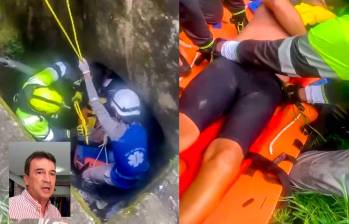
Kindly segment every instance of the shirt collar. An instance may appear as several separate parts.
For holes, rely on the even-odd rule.
[[[41,214],[41,206],[38,202],[38,201],[34,199],[26,189],[22,192],[22,194],[21,195],[29,201],[29,203],[37,209],[38,209],[40,214]],[[49,200],[46,205],[45,211],[43,215],[43,217],[48,210],[49,206],[49,203],[50,205]]]

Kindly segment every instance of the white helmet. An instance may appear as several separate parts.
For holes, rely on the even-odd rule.
[[[139,115],[140,115],[141,111],[140,99],[139,98],[135,92],[129,89],[121,89],[117,91],[116,91],[113,97],[112,97],[110,105],[116,112],[119,116],[124,117]]]

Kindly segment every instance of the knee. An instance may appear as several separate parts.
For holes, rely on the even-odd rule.
[[[216,164],[220,169],[226,170],[230,170],[236,164],[236,160],[235,155],[232,149],[230,149],[216,148],[216,149],[213,155],[210,160],[210,162],[212,162]]]
[[[234,167],[239,166],[243,158],[243,153],[241,148],[238,143],[227,139],[223,141],[219,140],[216,140],[210,144],[204,155],[203,163],[206,164],[210,164],[221,171],[227,170],[228,171],[233,170]]]

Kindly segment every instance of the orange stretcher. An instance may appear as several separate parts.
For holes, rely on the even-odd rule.
[[[245,224],[249,223],[258,224],[265,224],[269,222],[280,198],[282,191],[282,187],[275,179],[271,180],[264,175],[261,171],[250,169],[251,161],[246,159],[241,166],[240,173],[236,179],[213,212],[207,217],[203,223],[207,224],[226,223]],[[318,116],[317,112],[312,106],[304,104],[304,111],[300,111],[294,104],[280,106],[275,110],[272,117],[260,135],[255,141],[249,150],[258,153],[271,160],[275,159],[279,155],[284,152],[291,156],[296,157],[299,155],[301,146],[307,141],[308,136],[304,128],[305,124],[315,120]],[[180,171],[179,190],[180,198],[190,185],[199,170],[203,153],[207,147],[218,134],[220,129],[224,123],[224,116],[212,124],[202,132],[196,142],[187,149],[180,153]],[[197,49],[185,35],[181,32],[179,49],[182,54],[192,66],[191,72],[185,76],[180,78],[180,88],[183,92],[187,86],[208,64],[208,62],[204,62],[198,66],[193,65]],[[221,28],[216,28],[210,27],[214,37],[219,37],[227,39],[233,39],[236,34],[234,26],[229,23],[230,13],[225,8],[224,16]],[[283,161],[278,165],[289,174],[293,164],[287,161]],[[260,31],[270,26],[278,26],[276,22],[266,18],[264,22],[265,26],[256,28]],[[291,81],[304,86],[315,80],[313,79],[293,79]],[[279,32],[276,37],[283,33],[282,29],[278,28],[270,34]],[[255,13],[266,13],[266,9],[262,8]],[[259,39],[257,30],[255,39]],[[249,30],[246,32],[254,32]]]

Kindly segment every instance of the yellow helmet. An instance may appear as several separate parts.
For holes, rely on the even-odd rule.
[[[29,105],[36,111],[48,114],[53,114],[58,112],[63,104],[63,99],[61,95],[58,92],[47,87],[39,87],[34,89],[29,100]]]

